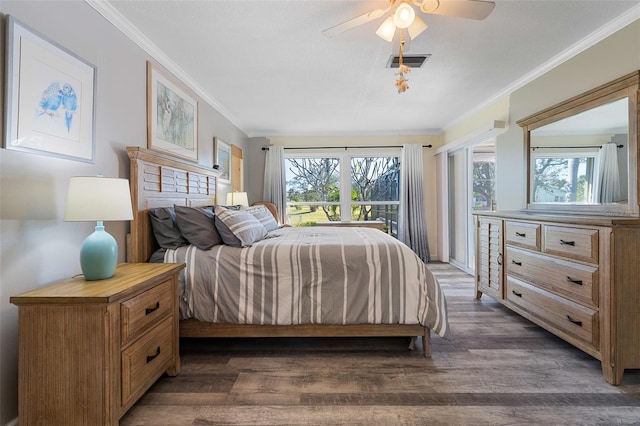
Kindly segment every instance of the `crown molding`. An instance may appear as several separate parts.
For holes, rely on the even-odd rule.
[[[176,63],[128,20],[107,0],[85,0],[85,2],[93,8],[125,35],[141,48],[152,58],[159,64],[165,68],[196,94],[228,120],[241,131],[246,134],[247,133],[238,122],[239,121],[215,99],[208,94],[197,82]]]

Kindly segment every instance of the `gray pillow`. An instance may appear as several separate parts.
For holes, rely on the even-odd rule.
[[[222,240],[214,224],[214,214],[211,207],[186,207],[174,205],[176,216],[176,221],[181,233],[189,243],[203,250],[207,250],[216,245],[221,243]]]
[[[259,220],[268,232],[275,230],[279,228],[279,226],[271,212],[263,205],[257,205],[255,206],[248,207],[242,210],[250,213]]]
[[[173,207],[161,207],[149,211],[149,216],[155,238],[161,248],[168,249],[175,249],[189,244],[187,240],[183,237],[176,222],[176,215]]]
[[[225,244],[235,247],[246,247],[264,238],[268,234],[263,225],[251,214],[245,211],[237,210],[231,210],[217,206],[215,209],[215,224]]]

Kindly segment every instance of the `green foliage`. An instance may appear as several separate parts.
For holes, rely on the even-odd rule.
[[[316,226],[317,224],[317,222],[313,221],[307,221],[303,222],[300,222],[293,225],[294,226],[299,227],[303,227]]]

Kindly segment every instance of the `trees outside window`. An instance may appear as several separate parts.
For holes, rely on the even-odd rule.
[[[379,220],[384,221],[390,234],[396,235],[397,231],[400,165],[398,156],[394,155],[365,156],[342,153],[323,156],[286,156],[287,180],[287,199],[289,222],[293,224],[311,224],[321,221],[361,221]]]

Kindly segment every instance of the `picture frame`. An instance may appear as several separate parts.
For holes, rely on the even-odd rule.
[[[218,165],[218,169],[222,174],[217,178],[219,183],[224,183],[231,184],[231,146],[219,138],[214,137],[214,165]]]
[[[147,148],[161,151],[196,162],[198,158],[198,102],[183,84],[148,61],[147,63]]]
[[[4,149],[25,152],[91,163],[95,162],[95,124],[97,67],[8,14],[6,37],[5,122]]]

